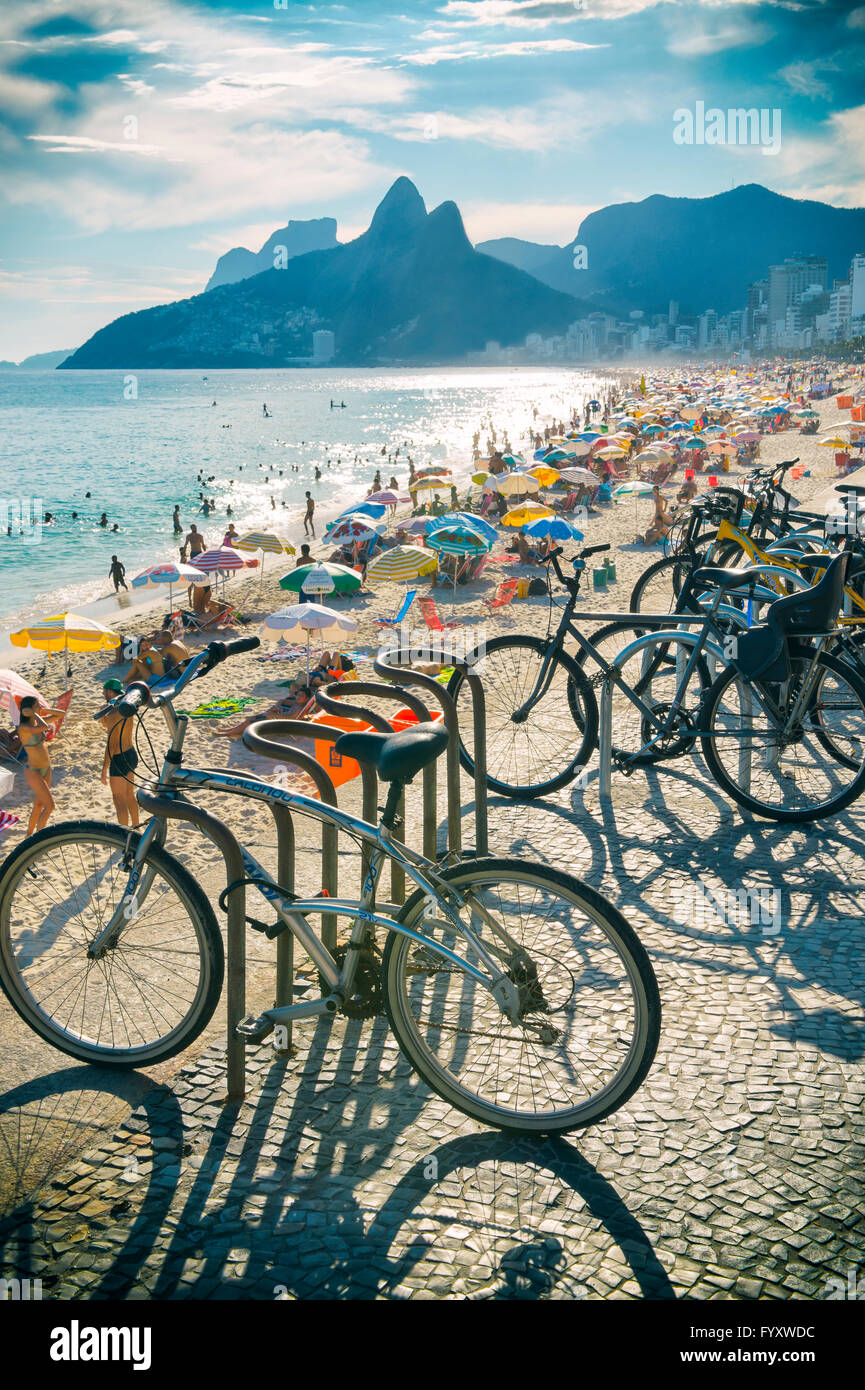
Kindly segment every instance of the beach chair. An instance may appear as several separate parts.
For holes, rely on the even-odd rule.
[[[244,621],[240,614],[239,610],[231,605],[227,605],[224,612],[217,614],[206,613],[202,615],[198,615],[189,610],[181,610],[181,614],[186,626],[186,632],[194,631],[202,634],[206,634],[215,630],[240,624]]]
[[[501,582],[495,594],[492,599],[483,599],[484,606],[491,612],[509,605],[516,596],[518,585],[518,579],[511,577]]]
[[[553,509],[560,512],[570,512],[574,510],[577,504],[578,493],[575,491],[570,491],[564,498],[559,501],[553,500],[552,505]]]
[[[421,597],[418,601],[424,623],[430,632],[440,632],[454,629],[458,626],[458,622],[452,621],[443,622],[437,610],[435,600],[431,597]]]
[[[477,515],[485,516],[490,509],[493,503],[495,494],[489,491],[483,498],[479,507],[475,509]]]
[[[417,589],[408,591],[398,612],[393,618],[382,618],[373,620],[373,626],[398,627],[404,621],[417,595]]]

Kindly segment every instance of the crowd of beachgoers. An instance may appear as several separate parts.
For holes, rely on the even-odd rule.
[[[862,461],[865,369],[813,360],[727,367],[705,365],[625,375],[557,420],[533,415],[513,442],[490,418],[481,422],[460,459],[430,462],[385,451],[365,497],[323,522],[310,492],[298,534],[245,530],[240,517],[214,532],[208,511],[187,528],[174,510],[180,557],[142,576],[128,574],[120,558],[112,561],[113,588],[122,593],[142,586],[166,599],[157,615],[120,609],[110,629],[70,613],[16,635],[14,664],[0,676],[0,828],[7,843],[56,819],[75,819],[83,807],[127,826],[139,823],[135,787],[158,771],[152,751],[141,745],[137,722],[120,715],[115,704],[132,682],[170,682],[204,642],[260,633],[263,646],[212,672],[200,693],[192,686],[181,702],[192,717],[186,756],[212,766],[217,747],[265,776],[273,769],[243,747],[242,731],[259,718],[322,718],[315,694],[331,682],[371,676],[374,654],[400,630],[414,645],[480,623],[487,634],[533,627],[548,603],[545,556],[560,544],[570,557],[585,543],[610,542],[619,586],[609,606],[624,609],[632,581],[660,552],[674,520],[696,495],[762,466],[799,456],[793,487],[801,502],[812,502]],[[421,664],[433,674],[447,664],[431,650]]]

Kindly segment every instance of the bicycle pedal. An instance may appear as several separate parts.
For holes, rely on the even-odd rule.
[[[274,1029],[274,1022],[266,1015],[258,1016],[248,1015],[237,1024],[235,1031],[236,1036],[243,1039],[247,1043],[261,1043]]]

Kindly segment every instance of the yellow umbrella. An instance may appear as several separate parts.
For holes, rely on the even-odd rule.
[[[818,447],[824,447],[836,449],[842,449],[847,447],[851,441],[836,437],[820,441]]]
[[[538,481],[543,486],[551,486],[559,480],[559,474],[557,470],[551,467],[539,466],[529,471]]]
[[[116,648],[120,640],[119,634],[90,619],[73,614],[65,613],[43,619],[31,626],[9,635],[11,643],[18,647],[31,647],[51,653],[66,651],[90,653]]]
[[[555,511],[536,502],[519,506],[508,511],[502,519],[502,525],[518,527],[532,521],[555,516]]]

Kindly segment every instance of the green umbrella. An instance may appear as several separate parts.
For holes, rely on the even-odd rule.
[[[334,563],[316,562],[295,567],[281,578],[279,584],[282,589],[292,591],[300,591],[310,571],[314,569],[326,572],[333,582],[332,589],[338,593],[353,593],[360,588],[362,580],[359,572],[346,566]]]

